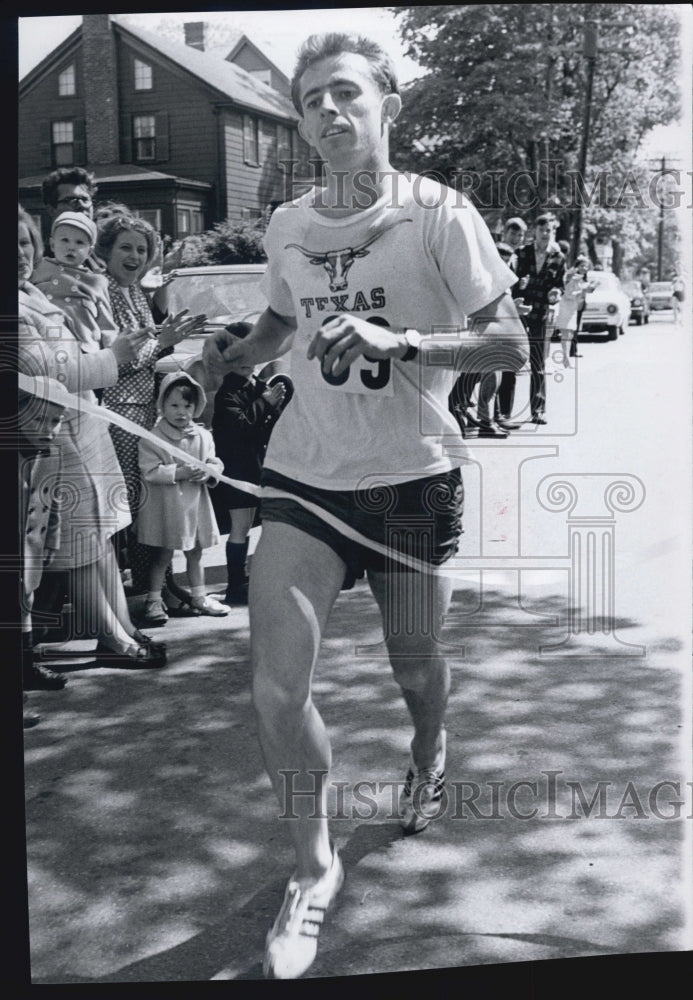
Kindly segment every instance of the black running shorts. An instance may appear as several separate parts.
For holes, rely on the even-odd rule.
[[[464,492],[460,469],[392,485],[383,480],[363,491],[334,491],[311,487],[267,469],[262,472],[261,485],[278,489],[304,499],[320,507],[366,537],[428,564],[441,565],[456,553],[462,528]],[[326,543],[345,563],[347,568],[343,589],[350,589],[368,568],[383,571],[409,571],[407,566],[347,537],[297,501],[289,498],[263,497],[261,501],[261,522],[276,521],[289,524]]]

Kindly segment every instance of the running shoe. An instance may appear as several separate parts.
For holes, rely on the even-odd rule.
[[[294,875],[288,883],[280,911],[266,938],[263,972],[266,979],[294,979],[306,972],[313,962],[317,953],[318,938],[326,912],[336,897],[344,881],[344,870],[336,850],[333,846],[333,859],[330,867],[323,877],[308,890],[302,890]]]
[[[191,603],[192,608],[196,610],[202,615],[218,617],[227,616],[229,613],[229,608],[212,597],[208,595],[203,597],[193,597]]]
[[[433,767],[418,769],[412,755],[399,803],[400,823],[405,834],[415,834],[425,829],[431,820],[437,818],[441,811],[441,801],[445,785],[446,729],[441,729],[441,747],[438,753]]]

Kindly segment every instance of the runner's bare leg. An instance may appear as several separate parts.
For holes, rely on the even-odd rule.
[[[413,755],[418,768],[433,766],[440,746],[440,739],[450,688],[450,670],[439,644],[442,617],[449,608],[454,581],[448,576],[413,573],[396,573],[389,575],[379,571],[368,570],[368,581],[381,612],[384,635],[395,680],[400,686],[414,725]]]
[[[295,796],[287,801],[286,790],[292,786],[280,771],[299,771],[293,778],[293,788],[314,791],[320,784],[310,771],[328,772],[331,765],[331,747],[324,723],[311,698],[311,683],[324,626],[344,580],[345,564],[329,546],[292,526],[278,522],[266,521],[251,564],[249,602],[253,679],[253,700],[258,718],[260,741],[266,768],[280,804],[280,813],[296,814],[298,819],[286,819],[296,854],[298,880],[307,887],[327,871],[332,859],[326,814],[327,773],[320,792],[315,797]]]

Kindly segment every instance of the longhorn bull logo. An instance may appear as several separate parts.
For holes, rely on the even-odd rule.
[[[366,248],[396,226],[405,222],[413,222],[412,218],[403,219],[383,228],[374,234],[367,240],[358,246],[323,252],[314,251],[295,243],[285,244],[285,249],[294,248],[298,250],[309,259],[310,263],[324,268],[328,275],[330,292],[344,291],[348,286],[347,275],[352,265],[357,258],[367,256],[369,252]]]

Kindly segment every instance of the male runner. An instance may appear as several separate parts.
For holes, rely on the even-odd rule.
[[[445,763],[445,715],[450,673],[431,628],[449,608],[451,579],[431,571],[455,553],[460,530],[463,492],[460,473],[461,434],[446,404],[457,368],[519,369],[527,358],[526,336],[508,290],[516,278],[500,258],[484,221],[463,197],[429,179],[397,173],[389,164],[388,132],[402,105],[391,61],[379,47],[361,36],[332,34],[309,38],[301,49],[291,87],[303,137],[325,161],[324,186],[275,210],[266,234],[268,271],[263,283],[269,305],[247,338],[237,343],[222,333],[206,344],[206,357],[221,368],[225,361],[259,364],[290,349],[295,394],[273,431],[263,471],[262,534],[252,562],[249,597],[254,700],[265,764],[282,808],[298,817],[288,820],[297,862],[280,913],[268,934],[263,968],[267,978],[297,978],[312,965],[323,916],[343,882],[343,866],[329,838],[325,802],[331,751],[324,725],[311,697],[311,681],[324,625],[341,588],[365,573],[381,613],[390,662],[414,724],[409,770],[399,802],[404,832],[419,832],[439,810]],[[393,550],[386,517],[428,515],[433,529],[419,531],[407,552],[424,572],[383,555],[378,546]],[[287,808],[283,770],[297,771],[293,788],[314,789],[315,772],[322,773],[323,818],[313,818],[315,801],[296,796]]]

